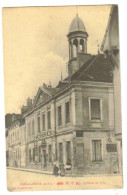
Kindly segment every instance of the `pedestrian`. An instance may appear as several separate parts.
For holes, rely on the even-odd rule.
[[[64,165],[65,164],[61,163],[60,168],[60,174],[62,177],[65,176],[65,170]]]
[[[59,167],[57,162],[55,162],[54,165],[53,170],[53,174],[56,176],[58,176]]]

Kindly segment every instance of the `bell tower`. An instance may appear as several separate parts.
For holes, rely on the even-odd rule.
[[[69,47],[69,54],[68,71],[68,75],[70,76],[76,71],[80,68],[79,57],[80,54],[80,57],[86,54],[87,52],[87,41],[88,35],[85,28],[83,21],[76,15],[76,16],[71,23],[69,30],[69,32],[67,36],[68,37]]]

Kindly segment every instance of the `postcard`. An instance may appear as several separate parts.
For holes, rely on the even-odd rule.
[[[27,7],[3,8],[2,12],[3,32],[4,85],[5,91],[5,104],[6,150],[7,186],[8,191],[30,191],[96,189],[118,189],[123,187],[122,164],[122,133],[121,122],[120,65],[119,34],[118,5],[103,5],[81,6]]]

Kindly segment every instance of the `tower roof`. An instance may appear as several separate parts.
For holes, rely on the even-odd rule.
[[[77,14],[76,16],[72,21],[70,25],[69,32],[69,33],[73,32],[78,31],[86,32],[86,30],[83,22],[78,16]]]

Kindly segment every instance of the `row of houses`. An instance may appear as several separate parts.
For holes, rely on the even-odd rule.
[[[58,162],[71,167],[69,172],[77,174],[114,174],[121,173],[121,150],[119,147],[118,141],[116,138],[115,126],[114,81],[114,65],[110,55],[103,54],[91,55],[87,53],[87,43],[88,33],[87,33],[83,22],[77,15],[72,22],[70,26],[68,35],[69,49],[68,76],[66,79],[60,81],[56,87],[44,84],[40,86],[34,100],[27,98],[27,106],[22,107],[20,115],[10,114],[6,114],[6,120],[7,166],[10,166],[32,168],[52,171],[54,162]]]

